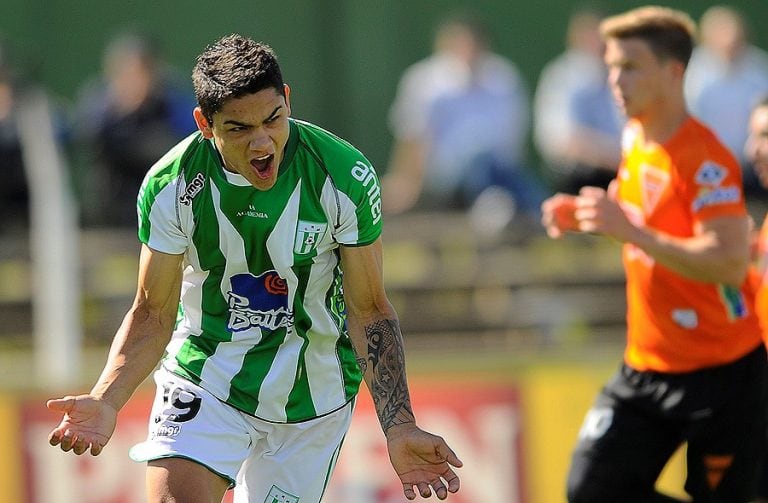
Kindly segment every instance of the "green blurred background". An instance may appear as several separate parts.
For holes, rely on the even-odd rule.
[[[435,24],[454,9],[474,11],[486,22],[497,51],[517,64],[532,92],[542,66],[563,49],[565,29],[569,15],[575,8],[588,5],[610,14],[648,3],[626,0],[582,3],[563,0],[541,0],[534,2],[506,0],[476,0],[469,2],[451,0],[283,0],[271,3],[248,0],[225,0],[220,2],[151,0],[115,1],[3,0],[0,31],[9,39],[33,74],[64,100],[74,100],[77,88],[84,80],[98,72],[102,49],[114,32],[130,26],[155,34],[166,58],[187,76],[196,56],[210,41],[235,31],[273,45],[283,66],[285,79],[293,87],[292,101],[294,116],[319,123],[353,142],[383,171],[387,163],[391,139],[386,122],[387,110],[394,96],[398,78],[407,65],[429,54]],[[768,3],[764,0],[737,0],[729,3],[744,12],[751,25],[754,43],[768,49],[768,30],[762,25],[768,17]],[[665,2],[667,6],[682,9],[696,19],[715,2],[695,0]]]

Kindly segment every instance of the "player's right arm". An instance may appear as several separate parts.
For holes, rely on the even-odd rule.
[[[575,218],[576,202],[576,196],[563,193],[557,193],[544,201],[541,206],[542,217],[541,221],[549,237],[556,238],[561,238],[566,231],[578,231],[578,223]]]
[[[46,404],[50,409],[64,414],[62,421],[49,435],[51,445],[60,445],[62,450],[82,454],[90,449],[92,455],[98,455],[113,433],[118,412],[125,404],[136,389],[153,370],[163,355],[166,346],[170,339],[176,319],[181,286],[182,256],[160,253],[143,244],[139,262],[138,288],[134,302],[115,335],[105,367],[90,393],[51,400]]]

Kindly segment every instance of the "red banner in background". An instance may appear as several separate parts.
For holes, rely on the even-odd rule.
[[[26,490],[30,503],[142,503],[146,501],[145,490],[145,465],[130,461],[126,453],[132,445],[146,438],[147,420],[151,406],[153,395],[146,393],[133,397],[120,413],[117,428],[107,447],[96,457],[88,455],[76,456],[49,445],[47,436],[60,420],[61,416],[48,410],[45,405],[45,399],[23,402],[21,408],[24,441],[22,442]]]
[[[484,382],[453,382],[414,380],[411,385],[411,393],[418,424],[423,428],[444,438],[464,463],[464,467],[457,470],[461,480],[461,492],[448,497],[452,503],[519,503],[524,502],[521,409],[518,391],[510,386]],[[345,440],[338,465],[325,498],[329,502],[399,503],[405,500],[400,482],[389,462],[384,438],[367,391],[362,389],[351,428]]]
[[[443,436],[466,465],[458,471],[462,481],[461,491],[448,499],[454,503],[520,503],[524,502],[521,409],[518,391],[513,386],[483,382],[449,382],[413,379],[411,383],[411,394],[419,425],[426,430]],[[126,455],[130,447],[145,438],[147,420],[153,395],[145,393],[135,396],[121,412],[115,435],[99,457],[74,456],[48,446],[47,435],[61,418],[45,409],[44,400],[22,403],[22,442],[26,490],[30,503],[144,503],[144,465],[130,461]],[[393,503],[405,501],[400,483],[389,462],[385,442],[367,391],[362,389],[351,428],[345,440],[340,459],[324,500],[335,503]],[[224,501],[232,501],[230,492]]]

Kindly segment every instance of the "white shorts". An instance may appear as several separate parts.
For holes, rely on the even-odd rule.
[[[300,502],[319,502],[326,487],[337,460],[343,439],[350,425],[353,409],[353,401],[326,416],[294,424],[271,423],[249,416],[222,402],[203,389],[161,367],[154,374],[157,390],[150,417],[148,439],[130,449],[131,460],[142,462],[171,457],[181,457],[200,463],[235,486],[235,503],[274,501],[289,503]]]

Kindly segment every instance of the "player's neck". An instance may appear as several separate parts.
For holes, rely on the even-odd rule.
[[[638,118],[643,130],[643,136],[646,142],[653,143],[662,144],[672,138],[687,119],[689,115],[683,103],[675,103],[660,107],[654,111]]]

